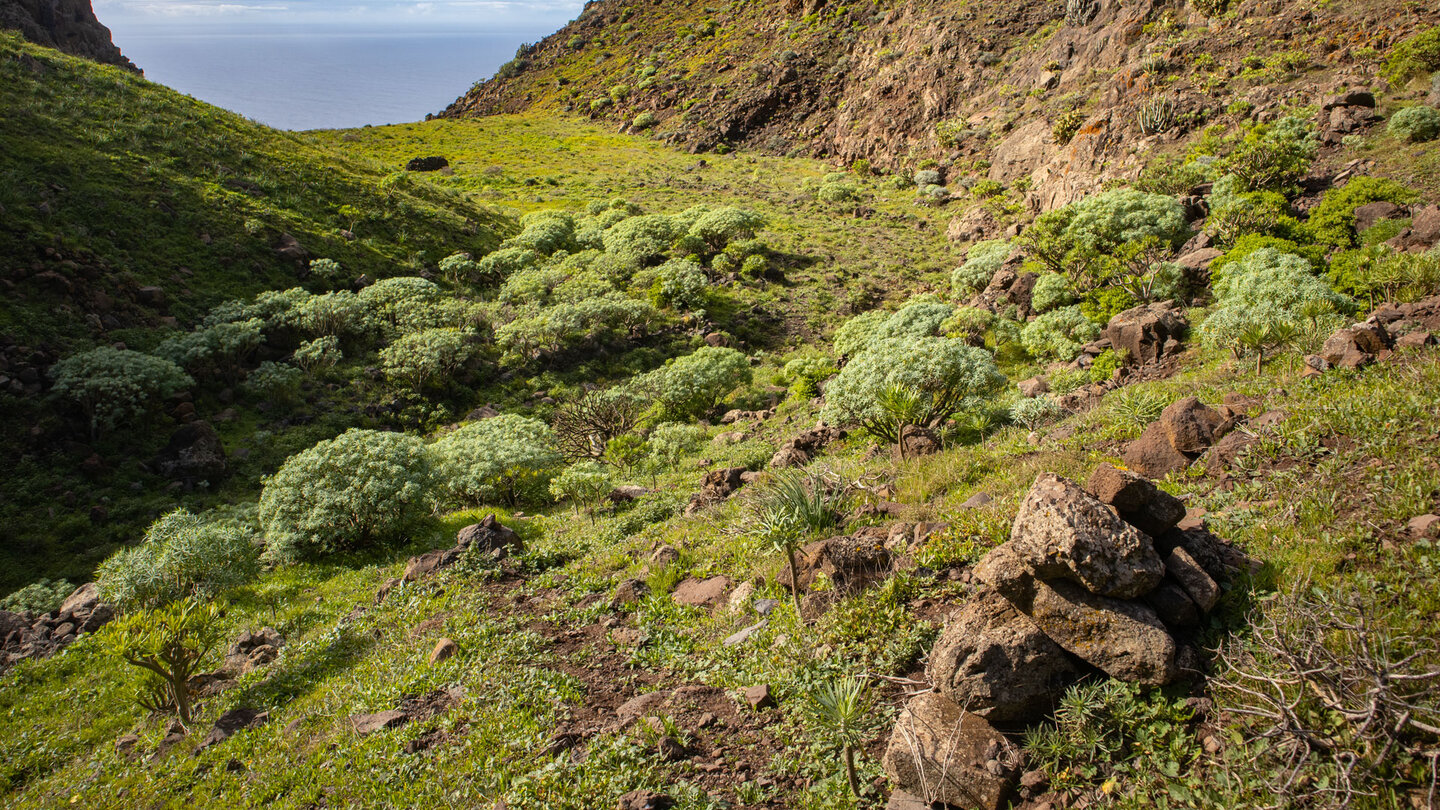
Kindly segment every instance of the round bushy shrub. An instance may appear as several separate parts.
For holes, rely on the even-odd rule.
[[[1310,262],[1302,257],[1263,247],[1227,268],[1227,273],[1214,284],[1217,305],[1201,326],[1202,343],[1215,348],[1234,349],[1242,334],[1254,324],[1300,324],[1304,310],[1318,305],[1335,312],[1347,311],[1351,303],[1316,275]]]
[[[1009,414],[1012,422],[1033,431],[1045,423],[1059,416],[1061,412],[1059,405],[1049,396],[1043,395],[1038,397],[1021,399],[1011,406]]]
[[[1151,237],[1161,244],[1176,247],[1190,235],[1184,207],[1175,197],[1122,188],[1095,195],[1041,215],[1021,234],[1020,243],[1029,257],[1038,261],[1049,271],[1067,275],[1075,292],[1085,292],[1104,281],[1099,274],[1106,264],[1096,261],[1096,256],[1108,256],[1122,245]]]
[[[470,253],[458,252],[446,257],[439,262],[438,267],[440,272],[452,286],[458,287],[471,282],[480,272],[479,263],[475,261]]]
[[[1031,297],[1031,308],[1037,313],[1044,313],[1063,306],[1073,303],[1074,299],[1070,292],[1068,280],[1062,275],[1055,273],[1045,273],[1038,278],[1032,290]]]
[[[397,277],[379,281],[361,290],[358,294],[359,300],[364,303],[372,317],[393,331],[406,332],[425,327],[431,319],[442,298],[441,289],[427,279],[416,277]]]
[[[834,181],[821,184],[816,192],[817,199],[823,202],[834,203],[840,203],[858,200],[860,196],[859,188],[855,184],[844,181]]]
[[[225,590],[247,582],[257,574],[259,550],[250,533],[233,523],[210,522],[183,509],[169,513],[152,524],[140,545],[118,551],[99,566],[96,582],[102,599],[123,611],[159,608],[171,602],[195,596],[213,597]]]
[[[740,352],[730,348],[706,346],[689,355],[670,360],[662,367],[637,378],[633,387],[651,398],[665,415],[678,420],[697,418],[716,406],[722,398],[738,386],[752,381],[752,372],[747,357]]]
[[[951,281],[953,293],[957,298],[966,299],[988,286],[993,277],[1013,252],[1015,246],[1008,240],[990,240],[977,243],[970,248],[966,261],[952,273]]]
[[[655,290],[659,304],[671,306],[679,310],[696,310],[704,305],[709,281],[702,267],[689,259],[671,259],[656,269],[657,277]]]
[[[390,379],[404,383],[417,391],[424,388],[438,378],[452,374],[461,368],[475,353],[477,348],[470,333],[454,328],[435,328],[404,335],[380,352],[381,368]]]
[[[627,218],[605,231],[602,238],[605,251],[630,264],[641,266],[651,264],[665,255],[676,235],[671,218],[665,215],[653,214]]]
[[[303,371],[287,364],[265,361],[247,374],[244,385],[246,392],[258,398],[273,401],[288,402],[296,396],[304,377]]]
[[[1038,359],[1068,361],[1074,359],[1084,344],[1094,340],[1099,336],[1100,330],[1096,324],[1089,320],[1079,306],[1069,306],[1040,315],[1024,327],[1021,334],[1021,343],[1028,353]]]
[[[765,218],[753,211],[732,206],[728,206],[701,213],[688,228],[688,235],[701,240],[712,253],[724,250],[733,242],[739,240],[752,240],[757,232],[765,227]]]
[[[1238,177],[1245,191],[1279,191],[1291,186],[1307,172],[1318,151],[1316,133],[1308,122],[1294,117],[1286,117],[1272,124],[1261,124],[1252,128],[1238,146],[1219,163],[1221,170]]]
[[[164,340],[153,353],[172,362],[193,374],[233,371],[264,342],[265,321],[259,318],[251,318],[247,320],[222,323],[202,328]]]
[[[1440,137],[1440,110],[1424,105],[1414,105],[1401,110],[1392,116],[1386,128],[1389,133],[1409,142],[1427,142]]]
[[[880,326],[886,322],[892,314],[883,310],[873,310],[849,319],[836,330],[833,340],[834,349],[837,356],[844,358],[856,356],[873,341]]]
[[[555,450],[553,434],[545,422],[513,414],[502,415],[465,425],[439,439],[432,448],[450,492],[460,501],[473,504],[497,498],[511,505],[538,499],[544,491],[561,460],[560,454]]]
[[[663,468],[675,468],[683,456],[697,449],[706,436],[705,432],[700,426],[678,422],[667,422],[658,425],[651,431],[648,442],[652,459]]]
[[[53,393],[79,406],[88,418],[93,433],[113,429],[125,420],[145,415],[167,398],[191,387],[195,383],[180,367],[170,360],[133,351],[102,347],[65,358],[53,366],[49,372],[54,384]]]
[[[343,273],[343,269],[339,263],[329,258],[321,258],[310,261],[309,268],[311,274],[324,279],[331,280],[339,278]]]
[[[933,336],[937,334],[942,324],[954,314],[955,308],[948,304],[935,300],[922,299],[907,303],[879,325],[874,336],[875,340],[892,338]]]
[[[566,468],[550,482],[549,489],[552,496],[558,501],[571,500],[577,511],[581,505],[591,508],[605,497],[612,489],[612,481],[609,469],[595,460],[584,459]]]
[[[851,360],[827,386],[823,419],[832,424],[861,426],[877,437],[892,443],[898,441],[894,423],[888,418],[881,401],[887,391],[898,389],[914,392],[917,397],[917,424],[935,426],[956,412],[969,409],[1003,389],[1007,381],[988,351],[967,345],[963,340],[935,337],[911,337],[880,340]]]
[[[795,358],[789,361],[782,367],[782,378],[791,388],[792,395],[802,400],[817,396],[819,383],[835,374],[837,370],[833,361],[822,355],[812,355]]]
[[[549,256],[560,250],[570,250],[577,247],[575,240],[575,222],[572,216],[566,213],[557,211],[538,211],[524,215],[521,219],[522,232],[503,243],[500,250],[528,249],[541,256]]]
[[[487,255],[479,261],[475,275],[479,283],[492,284],[500,283],[515,273],[538,266],[542,263],[542,255],[529,247],[519,246],[511,247],[503,247]]]
[[[1415,201],[1419,196],[1403,184],[1390,179],[1363,176],[1352,179],[1343,186],[1329,190],[1312,210],[1304,228],[1311,241],[1338,248],[1355,247],[1355,208],[1371,202],[1383,201],[1405,204]]]
[[[923,169],[915,172],[912,179],[915,186],[923,188],[932,185],[942,185],[942,175],[937,169]]]
[[[361,335],[375,329],[378,324],[372,317],[369,305],[357,294],[347,289],[308,298],[299,308],[297,322],[301,330],[309,335],[326,336]]]
[[[334,439],[324,441],[291,457],[264,484],[259,504],[259,519],[266,536],[269,554],[284,561],[360,547],[400,538],[429,514],[437,479],[430,454],[421,440],[404,434],[352,429]]]
[[[334,336],[325,336],[301,344],[292,355],[292,362],[301,369],[312,373],[323,368],[332,368],[344,358],[339,339]]]

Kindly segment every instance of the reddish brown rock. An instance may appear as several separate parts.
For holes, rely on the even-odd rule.
[[[673,600],[680,605],[700,607],[705,606],[712,606],[720,601],[729,587],[730,581],[726,576],[718,576],[703,580],[691,578],[685,580],[678,585],[672,595]]]
[[[1018,780],[1023,759],[1017,747],[982,718],[966,711],[950,699],[934,692],[913,697],[901,712],[882,760],[886,773],[899,789],[932,801],[977,810],[998,810],[1006,805]]]
[[[1183,339],[1188,329],[1188,322],[1183,314],[1170,301],[1144,305],[1121,312],[1111,318],[1105,330],[1105,336],[1116,351],[1124,350],[1128,355],[1131,363],[1142,365],[1156,361],[1164,354],[1167,341],[1173,339],[1178,341]]]

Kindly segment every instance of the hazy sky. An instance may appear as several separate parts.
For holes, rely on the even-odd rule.
[[[188,25],[252,27],[257,26],[285,27],[318,24],[351,26],[369,28],[399,26],[410,28],[461,26],[492,31],[516,30],[521,31],[555,30],[579,14],[585,0],[94,0],[94,8],[102,23],[131,30],[152,26]]]

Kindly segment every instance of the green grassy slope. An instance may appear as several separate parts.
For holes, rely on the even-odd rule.
[[[403,175],[404,160],[385,166],[352,156],[341,146],[322,145],[310,136],[273,130],[127,73],[30,45],[7,33],[0,35],[0,139],[6,146],[0,154],[0,253],[9,290],[0,304],[0,334],[32,343],[49,341],[68,346],[105,338],[103,326],[155,325],[157,313],[135,304],[135,289],[150,284],[165,288],[172,314],[187,322],[222,300],[295,284],[303,276],[296,264],[274,255],[281,233],[293,234],[313,256],[336,259],[354,276],[382,277],[420,269],[455,250],[488,251],[514,226],[485,206]]]

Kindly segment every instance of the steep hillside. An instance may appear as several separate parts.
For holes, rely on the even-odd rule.
[[[0,4],[0,29],[16,30],[31,42],[95,61],[141,72],[113,43],[110,30],[99,21],[94,12],[90,0],[3,0]]]
[[[1387,3],[1131,1],[1009,2],[825,2],[821,0],[680,4],[651,0],[599,0],[564,29],[519,53],[491,79],[478,84],[442,114],[450,117],[530,110],[567,111],[640,129],[641,115],[659,138],[696,151],[741,145],[773,153],[822,156],[846,165],[861,158],[886,171],[909,170],[928,158],[957,173],[1023,186],[1032,210],[1048,210],[1097,190],[1106,179],[1134,177],[1149,153],[1196,134],[1242,104],[1264,119],[1290,106],[1313,104],[1348,87],[1375,87],[1380,53],[1410,32],[1440,22],[1440,10],[1412,4],[1399,14]]]

